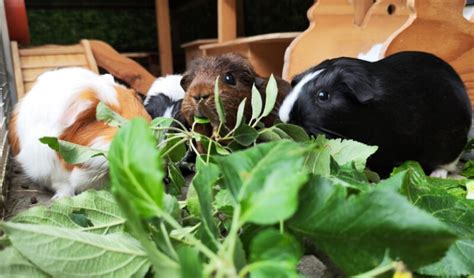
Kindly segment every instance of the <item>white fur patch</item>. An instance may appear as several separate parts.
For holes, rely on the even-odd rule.
[[[285,99],[282,104],[279,111],[279,116],[282,122],[288,122],[289,120],[289,116],[294,105],[304,85],[306,84],[317,76],[325,70],[321,69],[311,73],[307,75],[294,87],[290,93]]]
[[[168,75],[166,76],[157,78],[152,85],[149,90],[145,99],[144,104],[147,105],[149,100],[151,96],[154,96],[159,94],[163,94],[169,97],[172,101],[176,101],[180,100],[184,98],[185,92],[183,88],[182,88],[180,84],[182,77],[181,75]]]
[[[169,107],[165,110],[165,111],[162,117],[173,118],[172,114],[173,108],[173,106]]]
[[[470,20],[474,18],[474,6],[466,6],[463,11],[463,16],[466,20]]]
[[[384,57],[383,56],[384,45],[383,43],[380,43],[373,45],[369,51],[365,53],[358,53],[360,54],[356,57],[359,59],[366,60],[364,61],[374,62],[379,60]]]
[[[449,164],[441,165],[431,173],[430,172],[430,177],[432,177],[443,178],[443,179],[447,178],[449,173],[454,173],[455,175],[458,170],[457,166],[460,158],[460,155],[459,157]]]

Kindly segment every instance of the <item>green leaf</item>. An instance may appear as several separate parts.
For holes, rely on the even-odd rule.
[[[287,234],[282,234],[273,229],[268,229],[259,233],[258,233],[251,243],[250,250],[250,259],[251,263],[249,267],[251,270],[251,277],[299,277],[297,271],[297,265],[303,253],[299,244],[293,237]]]
[[[108,191],[98,191],[90,190],[73,197],[64,198],[54,201],[50,207],[46,207],[42,205],[36,206],[29,209],[16,215],[11,221],[18,223],[41,224],[53,226],[69,228],[101,234],[120,232],[124,230],[125,217],[118,206],[113,197]],[[87,223],[93,224],[90,226],[82,226],[73,218],[78,219],[78,217]]]
[[[83,277],[113,276],[122,277],[129,277],[136,274],[145,274],[150,266],[148,259],[139,243],[127,234],[116,233],[105,235],[101,235],[65,228],[42,225],[11,223],[0,223],[0,227],[4,229],[11,241],[14,248],[42,271],[52,276]]]
[[[248,150],[237,152],[225,157],[215,157],[216,163],[220,168],[224,178],[224,182],[226,186],[231,192],[234,198],[242,203],[242,221],[246,221],[269,224],[278,222],[289,217],[295,211],[297,204],[297,193],[302,184],[306,181],[307,176],[305,172],[302,168],[305,149],[298,144],[290,141],[280,141],[280,142],[261,144]]]
[[[198,195],[201,214],[202,222],[206,237],[203,241],[207,241],[212,249],[216,249],[217,245],[217,239],[219,235],[216,224],[213,217],[212,207],[213,197],[212,188],[219,178],[220,174],[219,168],[215,165],[211,163],[207,164],[207,165],[202,162],[198,160],[196,167],[197,171],[192,181],[192,185],[195,189]]]
[[[371,186],[370,186],[366,177],[364,173],[357,170],[355,166],[354,162],[347,163],[346,165],[340,166],[333,160],[331,162],[331,175],[329,178],[334,182],[349,188],[365,191],[369,190]]]
[[[343,165],[352,161],[354,162],[357,170],[362,171],[365,169],[366,159],[377,151],[378,147],[374,146],[370,146],[351,140],[332,139],[327,141],[327,145],[329,146],[332,157],[336,160],[339,165]]]
[[[245,124],[241,124],[239,128],[235,131],[234,136],[235,141],[244,146],[248,146],[253,143],[257,139],[258,135],[258,132],[252,127],[251,127],[244,123]]]
[[[282,130],[295,141],[300,142],[304,142],[310,140],[310,138],[303,128],[299,126],[298,126],[292,124],[280,123],[274,126]]]
[[[214,92],[214,98],[216,110],[219,118],[219,121],[223,124],[227,123],[226,122],[225,112],[224,107],[222,101],[220,97],[219,88],[219,76],[218,76],[215,81]]]
[[[246,99],[245,97],[239,105],[236,118],[236,123],[234,129],[237,129],[241,124],[243,120],[244,114],[245,105],[246,101]]]
[[[298,193],[300,189],[305,183],[308,177],[305,172],[301,172],[302,164],[302,158],[298,160],[290,158],[287,164],[275,165],[275,171],[271,172],[265,179],[263,186],[249,183],[243,189],[247,198],[242,198],[242,210],[241,223],[250,222],[260,224],[274,224],[287,219],[295,213],[298,205]]]
[[[5,277],[48,277],[48,275],[42,271],[23,256],[15,249],[12,246],[0,251],[0,276]]]
[[[142,217],[129,201],[126,195],[121,192],[114,191],[114,195],[117,200],[117,202],[125,215],[127,219],[127,225],[131,233],[135,238],[139,240],[141,244],[146,251],[148,259],[151,261],[155,270],[159,272],[162,277],[177,277],[181,271],[180,265],[169,257],[170,249],[162,249],[160,250],[155,247],[160,246],[168,246],[164,240],[164,237],[158,235],[152,240],[150,236],[151,232],[156,232],[156,229],[151,230],[150,223],[143,221]],[[170,202],[172,205],[173,200],[169,198],[164,198],[165,208],[168,212],[170,207]],[[139,277],[143,277],[141,276],[137,275]]]
[[[197,217],[201,217],[201,208],[199,203],[199,199],[195,187],[191,184],[188,189],[186,196],[186,206],[188,210],[191,215]]]
[[[269,115],[272,111],[275,105],[276,100],[278,93],[278,89],[276,81],[273,75],[274,74],[272,74],[269,79],[268,84],[267,82],[266,93],[264,110],[262,114],[263,118]]]
[[[283,139],[271,128],[269,128],[262,131],[261,132],[258,137],[258,140],[265,142],[276,141]]]
[[[461,173],[464,176],[468,178],[474,177],[474,160],[469,160],[464,164],[463,169]]]
[[[117,113],[113,111],[103,102],[99,102],[99,103],[96,108],[96,118],[97,120],[106,122],[109,126],[115,127],[119,127],[123,125],[127,122],[127,120]]]
[[[253,84],[252,87],[252,95],[251,100],[252,110],[252,114],[251,121],[258,118],[260,115],[262,111],[262,106],[263,106],[262,102],[262,98],[259,91],[258,90],[255,86],[255,84]]]
[[[353,275],[365,272],[376,267],[382,262],[387,249],[391,258],[399,258],[411,269],[434,262],[441,258],[457,238],[448,227],[436,218],[411,204],[406,198],[388,188],[376,188],[372,190],[349,196],[347,188],[337,184],[324,177],[314,177],[304,188],[300,194],[300,206],[294,217],[288,222],[287,226],[298,235],[310,238],[317,247],[330,257],[332,261],[348,275]]]
[[[165,127],[169,127],[173,124],[173,120],[172,118],[164,117],[157,117],[152,120],[151,125],[152,128],[160,127],[167,128]]]
[[[194,122],[198,123],[199,124],[206,124],[210,123],[209,119],[201,117],[195,116],[194,117]]]
[[[163,204],[164,187],[163,182],[164,172],[162,162],[155,147],[156,142],[145,120],[137,118],[122,127],[113,140],[110,147],[109,156],[110,172],[113,190],[128,200],[141,216],[145,218],[150,217],[157,216],[162,212]]]
[[[159,128],[157,127],[164,128],[169,128],[173,123],[173,119],[165,117],[158,117],[154,119],[153,119],[151,123],[151,128]],[[166,137],[166,133],[167,131],[166,129],[164,130],[154,130],[154,137],[155,135],[157,141],[161,143]]]
[[[203,262],[197,249],[187,246],[181,246],[177,251],[179,258],[181,266],[181,278],[196,278],[203,277]]]
[[[451,194],[444,188],[442,183],[447,184],[451,184],[450,180],[433,179],[426,176],[418,163],[409,162],[395,169],[393,173],[398,173],[405,172],[406,177],[397,189],[405,195],[415,205],[425,210],[445,223],[452,229],[459,238],[451,247],[442,260],[434,264],[419,269],[418,272],[429,275],[442,276],[460,276],[474,273],[474,204],[463,196],[456,196]],[[436,185],[432,182],[436,180]]]
[[[162,155],[166,153],[168,158],[173,162],[177,162],[181,161],[186,154],[187,150],[185,143],[185,141],[183,141],[181,137],[171,136],[168,139],[168,141],[161,151]]]
[[[233,209],[236,203],[231,193],[228,189],[221,189],[215,196],[214,201],[214,205],[216,209],[222,212],[224,212],[230,216]]]
[[[105,156],[105,152],[100,150],[96,150],[88,147],[76,144],[61,140],[55,137],[43,137],[39,139],[41,143],[48,145],[52,149],[58,152],[61,156],[67,163],[74,164],[78,164],[83,163],[94,157],[102,155]]]
[[[330,169],[331,161],[331,154],[329,149],[326,143],[328,141],[322,136],[318,136],[318,138],[316,139],[312,148],[306,155],[305,160],[304,167],[311,173],[317,175],[326,176],[330,176],[331,167]]]
[[[226,155],[230,154],[230,151],[229,151],[225,148],[219,143],[218,142],[214,142],[215,149],[217,153],[217,154],[222,155]]]
[[[170,181],[169,188],[169,193],[175,196],[181,196],[182,192],[182,188],[186,185],[185,180],[179,168],[172,162],[168,164],[168,173],[171,183]]]

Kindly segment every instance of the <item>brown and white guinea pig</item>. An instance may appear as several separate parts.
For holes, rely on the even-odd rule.
[[[449,64],[431,54],[420,52],[400,52],[376,62],[371,62],[350,58],[339,58],[328,60],[296,76],[292,82],[293,89],[282,105],[279,114],[282,121],[300,125],[312,134],[324,133],[330,137],[350,138],[367,144],[380,146],[378,150],[368,161],[369,167],[386,175],[396,166],[408,160],[417,160],[428,173],[432,171],[434,176],[445,176],[448,171],[452,171],[467,141],[467,137],[471,124],[471,105],[462,80]]]
[[[214,96],[214,87],[216,78],[219,77],[219,92],[226,114],[226,125],[232,128],[235,124],[237,111],[239,105],[244,98],[247,98],[244,114],[247,120],[251,118],[251,104],[250,106],[252,84],[255,84],[263,99],[265,99],[265,89],[269,78],[263,78],[257,75],[249,61],[240,55],[230,53],[217,56],[212,56],[195,59],[184,74],[181,80],[181,85],[186,92],[182,101],[181,108],[181,113],[187,124],[191,125],[194,120],[194,116],[203,116],[198,109],[198,102],[203,101],[205,105],[215,111]],[[267,125],[273,123],[278,117],[278,109],[281,103],[291,89],[290,84],[282,79],[276,78],[278,89],[278,94],[276,104],[273,112],[262,121]],[[211,132],[209,124],[201,132],[210,135]]]
[[[47,72],[39,76],[34,86],[16,106],[9,124],[9,139],[14,157],[22,168],[26,176],[39,184],[55,190],[55,198],[74,195],[88,188],[100,186],[107,179],[108,166],[106,158],[100,156],[92,158],[83,164],[73,165],[67,163],[54,151],[38,140],[45,136],[52,136],[67,141],[101,150],[107,150],[113,137],[117,131],[117,127],[112,127],[103,122],[96,120],[96,107],[101,100],[122,117],[129,119],[136,117],[150,118],[135,92],[115,83],[111,75],[98,75],[88,70],[80,68],[65,68]]]

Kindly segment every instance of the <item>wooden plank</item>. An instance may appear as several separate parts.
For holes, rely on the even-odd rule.
[[[85,56],[88,63],[89,69],[94,72],[98,74],[99,74],[98,66],[97,65],[95,59],[91,50],[91,48],[89,40],[82,39],[80,42],[83,47]]]
[[[26,82],[24,83],[25,91],[25,92],[29,92],[35,83],[36,82]]]
[[[146,95],[149,89],[156,78],[140,65],[139,63],[120,54],[108,44],[102,41],[96,40],[90,40],[91,49],[98,65],[116,77],[119,78],[141,94]]]
[[[24,69],[34,68],[55,67],[80,66],[88,66],[87,60],[84,54],[70,54],[68,55],[54,55],[36,56],[32,56],[20,57],[21,68]]]
[[[200,47],[202,49],[209,49],[221,47],[225,46],[229,46],[243,44],[247,44],[254,43],[252,44],[263,43],[268,43],[273,42],[275,43],[280,42],[284,42],[290,40],[290,41],[297,37],[301,33],[297,32],[284,32],[280,33],[274,33],[254,36],[241,38],[226,42],[222,43],[207,44]]]
[[[236,0],[217,0],[218,4],[218,41],[221,43],[232,40],[236,39],[237,35],[237,11]]]
[[[361,26],[364,21],[366,15],[370,8],[374,3],[374,1],[372,0],[355,0],[353,1],[354,11],[354,24]]]
[[[31,56],[46,55],[67,54],[77,54],[84,53],[84,48],[80,45],[61,46],[57,45],[46,45],[44,46],[19,50],[19,52],[22,57]]]
[[[18,45],[16,41],[12,41],[11,43],[11,47],[13,60],[13,64],[15,81],[17,96],[17,100],[19,100],[23,97],[25,93],[25,89],[23,83],[21,68],[20,58],[18,49]]]
[[[40,74],[41,74],[52,69],[50,68],[45,67],[46,68],[23,69],[22,71],[23,81],[26,82],[34,82]]]
[[[173,74],[172,48],[170,27],[169,10],[169,0],[155,0],[156,10],[156,17],[157,23],[159,52],[161,71],[161,75],[169,74]]]
[[[197,45],[198,46],[206,44],[215,43],[219,42],[216,40],[218,39],[197,39],[199,40],[194,40],[180,45],[182,46],[179,47],[183,48],[192,47]]]

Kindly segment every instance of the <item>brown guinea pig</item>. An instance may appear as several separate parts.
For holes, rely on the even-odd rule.
[[[268,79],[258,76],[248,60],[241,56],[233,53],[223,54],[224,55],[206,57],[195,59],[184,74],[181,80],[181,85],[186,92],[181,105],[181,113],[190,126],[194,120],[194,116],[203,116],[198,108],[198,104],[201,100],[208,107],[215,111],[214,93],[215,79],[219,77],[218,83],[220,96],[226,113],[226,125],[231,128],[235,125],[238,106],[244,98],[247,98],[244,116],[249,121],[252,111],[251,104],[251,92],[253,83],[261,94],[263,101],[265,100],[265,90]],[[278,117],[278,111],[281,104],[291,88],[289,83],[277,77],[278,94],[275,106],[272,113],[262,120],[266,126],[272,124]],[[204,129],[197,130],[209,136],[211,132],[211,128],[208,124]]]

